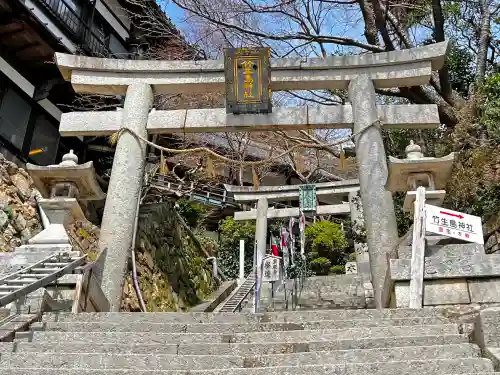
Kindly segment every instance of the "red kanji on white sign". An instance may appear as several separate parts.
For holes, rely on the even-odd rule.
[[[425,206],[426,216],[426,231],[443,235],[474,243],[484,244],[481,219],[480,217],[454,211],[439,207],[426,204]]]

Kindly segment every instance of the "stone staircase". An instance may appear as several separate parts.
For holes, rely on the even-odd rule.
[[[435,308],[414,310],[407,309],[361,310],[323,310],[267,313],[259,315],[246,314],[176,313],[45,313],[42,321],[32,325],[30,338],[25,335],[13,342],[0,344],[0,374],[5,375],[107,375],[111,374],[122,375],[142,374],[173,375],[258,375],[262,374],[291,375],[337,375],[352,374],[363,375],[464,374],[485,374],[495,372],[491,360],[482,357],[478,346],[469,342],[469,335],[464,333],[462,325],[447,318],[444,310]]]

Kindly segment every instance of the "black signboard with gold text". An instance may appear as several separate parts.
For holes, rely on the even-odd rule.
[[[256,113],[268,113],[272,112],[270,85],[270,65],[269,60],[270,48],[230,48],[224,50],[225,60],[226,108],[227,113],[241,114]]]

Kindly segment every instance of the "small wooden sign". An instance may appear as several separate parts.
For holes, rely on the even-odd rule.
[[[279,263],[281,258],[274,256],[267,256],[263,261],[263,268],[262,281],[267,282],[280,281],[280,270]]]
[[[270,53],[270,48],[228,48],[224,49],[224,54],[226,94],[226,112],[236,114],[264,113],[268,113],[272,112],[270,84],[270,63],[269,59]]]

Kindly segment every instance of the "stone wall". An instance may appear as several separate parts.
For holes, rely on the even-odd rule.
[[[11,251],[15,248],[24,244],[32,237],[36,234],[41,231],[42,227],[35,198],[35,193],[32,180],[24,169],[20,168],[14,163],[7,160],[0,153],[0,252],[6,252]]]
[[[84,253],[88,254],[89,260],[95,260],[98,252],[98,241],[100,233],[100,228],[94,225],[88,221],[76,221],[71,223],[67,230],[69,238],[74,250],[78,250]]]
[[[483,245],[472,243],[450,243],[443,245],[428,244],[425,248],[423,306],[439,306],[465,304],[477,304],[484,305],[500,303],[500,253],[494,254],[486,254]],[[398,249],[399,259],[389,259],[389,275],[393,283],[388,287],[392,292],[390,306],[399,308],[408,307],[410,298],[409,294],[411,271],[411,247],[403,244]]]
[[[158,209],[146,215],[140,217],[136,246],[137,271],[142,293],[149,311],[184,311],[201,302],[218,287],[212,277],[212,269],[206,258],[195,243],[191,239],[183,226],[177,219],[172,202],[165,202],[158,205]],[[129,272],[125,282],[122,306],[122,311],[139,311],[139,303],[133,285],[133,281]]]

